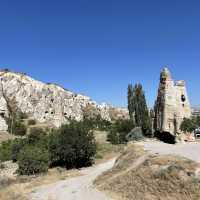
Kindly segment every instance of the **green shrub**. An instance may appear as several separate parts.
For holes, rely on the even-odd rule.
[[[15,111],[17,112],[12,112],[12,114],[8,117],[5,118],[7,122],[8,126],[8,132],[18,136],[23,136],[25,135],[27,131],[27,127],[24,125],[23,120],[27,118],[27,115],[24,113],[20,111]]]
[[[2,144],[0,146],[0,161],[4,162],[5,161],[11,160],[12,158],[12,142],[13,141],[10,140],[2,142]]]
[[[111,125],[111,122],[107,121],[108,120],[102,119],[103,118],[99,115],[98,115],[94,117],[93,118],[84,116],[84,118],[83,123],[91,129],[89,130],[98,129],[96,130],[101,130],[103,131],[108,130]]]
[[[20,111],[19,111],[16,113],[17,117],[16,115],[17,119],[22,120],[29,118],[28,117],[28,115],[27,114]]]
[[[21,175],[32,175],[40,173],[43,173],[48,171],[48,151],[41,148],[39,148],[36,146],[31,145],[27,145],[22,149],[21,150],[19,154],[18,161],[18,163],[19,167],[17,172]]]
[[[30,133],[27,137],[27,140],[29,144],[35,144],[45,146],[45,148],[48,148],[48,137],[46,133],[43,129],[39,128],[32,128],[30,129]]]
[[[24,124],[18,121],[15,121],[13,124],[13,134],[15,135],[22,136],[26,135],[27,128],[26,127]]]
[[[181,131],[185,132],[185,133],[189,132],[190,133],[194,131],[195,129],[199,127],[199,117],[194,117],[190,118],[184,118],[184,119],[181,124],[180,127]]]
[[[48,149],[48,138],[46,134],[43,129],[37,128],[33,128],[30,130],[30,134],[26,137],[28,138],[22,139],[17,139],[13,140],[12,147],[11,146],[12,151],[11,156],[13,161],[15,162],[18,160],[19,152],[24,148],[25,144],[26,146],[31,145],[37,146],[39,148],[44,149]]]
[[[113,144],[122,144],[127,142],[126,135],[133,129],[135,125],[134,124],[131,120],[119,120],[117,121],[113,124],[112,125],[108,134],[107,139],[109,141]]]
[[[28,119],[28,124],[29,126],[34,125],[36,124],[36,120],[32,119],[30,119],[29,121]]]
[[[13,140],[11,148],[11,157],[14,163],[15,162],[18,160],[19,151],[20,152],[26,144],[27,143],[27,139],[16,139],[14,140]]]
[[[51,134],[49,141],[49,154],[50,162],[51,166],[64,166],[67,168],[77,168],[87,166],[92,164],[96,151],[96,145],[95,140],[93,134],[89,129],[90,129],[88,125],[83,122],[77,122],[73,121],[68,125],[64,125],[58,130]]]

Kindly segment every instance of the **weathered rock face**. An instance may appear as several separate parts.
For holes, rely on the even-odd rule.
[[[73,119],[78,121],[82,120],[85,114],[87,114],[87,108],[99,115],[106,120],[111,120],[110,109],[114,108],[105,104],[99,105],[94,101],[92,101],[89,97],[71,92],[57,85],[53,84],[45,84],[39,81],[34,80],[30,77],[20,73],[16,73],[7,71],[1,71],[0,74],[0,130],[7,130],[7,126],[5,122],[4,116],[7,116],[9,112],[7,101],[13,102],[20,111],[27,114],[31,117],[42,123],[46,122],[55,126],[58,127],[62,124],[68,122],[69,119]],[[123,112],[121,109],[119,113]],[[124,115],[126,116],[127,110]]]
[[[184,118],[189,118],[191,115],[191,110],[189,100],[187,94],[185,83],[184,81],[178,81],[174,82],[171,77],[171,75],[168,69],[164,68],[160,76],[160,84],[159,86],[157,99],[155,105],[155,130],[162,132],[169,132],[172,134],[180,133],[180,125]]]

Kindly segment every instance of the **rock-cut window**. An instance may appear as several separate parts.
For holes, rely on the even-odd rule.
[[[185,102],[186,100],[185,94],[184,96],[182,93],[181,98],[182,102]]]

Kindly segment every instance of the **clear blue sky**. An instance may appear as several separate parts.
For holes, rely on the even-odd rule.
[[[0,67],[12,69],[18,71],[25,72],[35,78],[47,82],[55,82],[73,91],[84,93],[99,102],[106,102],[121,106],[126,106],[126,94],[127,84],[130,82],[134,83],[141,82],[144,87],[149,105],[153,105],[157,91],[159,75],[162,66],[169,66],[175,79],[186,79],[190,98],[193,105],[200,105],[200,1],[186,0],[93,0],[0,0]]]

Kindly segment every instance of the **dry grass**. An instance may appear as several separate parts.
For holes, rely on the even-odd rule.
[[[10,186],[6,187],[8,188],[0,189],[0,199],[3,200],[28,200],[28,198],[26,194],[25,193],[24,189],[22,185],[15,185],[17,184]]]
[[[172,156],[163,156],[149,155],[145,161],[135,168],[131,168],[140,156],[144,156],[145,153],[142,147],[137,146],[133,145],[126,150],[118,159],[113,169],[105,173],[98,178],[95,182],[99,189],[104,190],[112,194],[116,197],[117,195],[119,199],[130,200],[200,200],[200,182],[196,175],[197,170],[200,169],[200,165],[190,160],[184,158]],[[126,171],[129,167],[131,170]]]
[[[117,157],[123,152],[124,148],[125,145],[112,145],[111,143],[107,142],[107,136],[108,132],[106,131],[94,131],[95,138],[97,143],[97,153],[95,159],[95,163],[97,164],[105,162],[110,159],[116,157]]]

